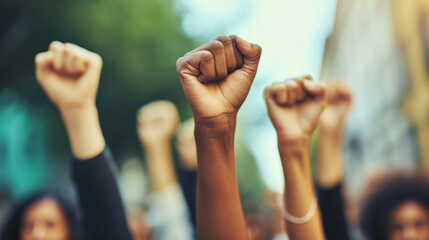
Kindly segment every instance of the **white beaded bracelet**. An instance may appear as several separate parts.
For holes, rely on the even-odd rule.
[[[317,208],[317,200],[315,197],[312,201],[309,210],[306,215],[302,217],[298,217],[294,216],[287,212],[287,211],[283,205],[282,203],[282,199],[280,196],[278,199],[280,208],[283,216],[286,220],[292,223],[297,224],[303,224],[311,220],[315,213]]]

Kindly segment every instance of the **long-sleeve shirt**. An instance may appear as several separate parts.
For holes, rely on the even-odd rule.
[[[347,222],[344,213],[343,199],[341,193],[342,186],[343,185],[339,184],[331,188],[326,188],[318,187],[318,200],[322,217],[323,223],[323,227],[325,234],[326,240],[347,240],[349,239]]]
[[[73,159],[72,173],[79,197],[80,205],[83,215],[83,226],[88,240],[131,240],[132,238],[127,224],[125,210],[120,194],[116,176],[116,167],[111,153],[107,147],[99,155],[93,158],[86,160]]]

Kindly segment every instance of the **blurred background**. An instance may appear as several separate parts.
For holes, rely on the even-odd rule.
[[[346,183],[351,195],[362,191],[364,179],[373,172],[407,168],[429,167],[429,0],[266,0],[98,0],[94,1],[72,0],[55,1],[51,0],[1,0],[0,7],[0,219],[12,200],[42,186],[70,186],[70,152],[64,127],[57,111],[37,84],[34,75],[34,57],[38,52],[45,51],[52,40],[71,42],[98,53],[103,57],[104,63],[97,102],[104,135],[120,167],[123,194],[127,202],[143,201],[147,192],[144,157],[136,135],[136,113],[139,107],[153,100],[166,99],[176,103],[183,121],[192,116],[175,71],[175,60],[186,52],[219,35],[235,34],[263,46],[263,55],[257,77],[249,95],[240,113],[237,134],[237,164],[240,193],[244,207],[265,206],[265,189],[283,192],[283,177],[277,149],[275,132],[268,118],[262,96],[262,89],[270,83],[309,73],[318,81],[334,78],[345,78],[354,89],[354,105],[348,121],[345,139],[345,153]]]

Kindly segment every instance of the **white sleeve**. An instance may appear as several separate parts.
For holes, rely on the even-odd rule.
[[[176,184],[160,192],[151,193],[149,197],[149,210],[147,214],[147,218],[154,231],[155,239],[160,240],[194,240],[193,227],[190,220],[190,215],[181,187]]]

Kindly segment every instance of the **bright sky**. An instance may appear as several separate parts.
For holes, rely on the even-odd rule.
[[[275,132],[268,118],[262,96],[263,88],[273,82],[283,80],[287,78],[307,74],[311,74],[317,81],[319,75],[326,39],[332,29],[334,20],[336,0],[195,0],[176,0],[178,8],[185,13],[182,25],[184,30],[190,36],[204,42],[223,34],[235,34],[245,39],[259,44],[263,49],[263,53],[256,80],[247,99],[240,112],[240,123],[246,130],[246,137],[249,147],[253,152],[258,162],[263,177],[268,187],[282,193],[284,185],[280,161],[278,155]]]

